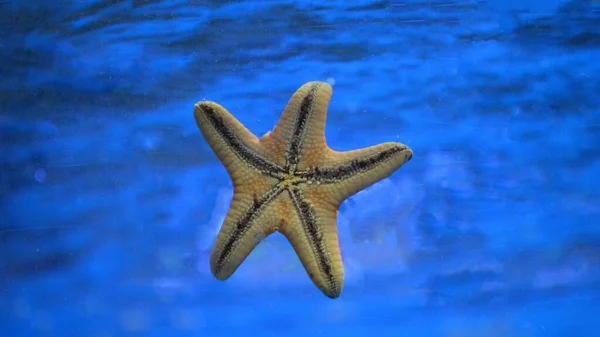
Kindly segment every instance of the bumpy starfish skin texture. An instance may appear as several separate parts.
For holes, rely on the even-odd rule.
[[[194,110],[195,119],[202,134],[228,173],[233,183],[234,192],[231,204],[213,247],[210,258],[211,273],[219,280],[228,279],[242,263],[259,242],[275,231],[282,233],[290,242],[313,283],[329,298],[338,298],[342,290],[344,279],[344,272],[338,239],[336,220],[339,206],[346,199],[361,190],[387,177],[412,158],[412,150],[405,145],[395,142],[389,142],[366,148],[347,152],[337,152],[327,147],[324,131],[327,111],[333,87],[324,82],[308,82],[293,94],[274,129],[259,139],[248,130],[226,110],[216,103],[205,101],[196,104]]]

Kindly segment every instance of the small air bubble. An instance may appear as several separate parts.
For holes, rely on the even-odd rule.
[[[45,180],[47,175],[45,170],[44,168],[40,168],[36,170],[34,174],[34,178],[37,182],[42,183],[44,183]]]

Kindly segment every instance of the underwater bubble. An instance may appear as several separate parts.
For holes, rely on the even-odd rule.
[[[40,168],[36,170],[34,174],[34,178],[37,182],[42,183],[44,183],[45,180],[47,175],[45,170],[44,168]]]

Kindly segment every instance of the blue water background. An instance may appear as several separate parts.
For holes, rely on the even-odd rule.
[[[474,0],[456,1],[308,1],[15,1],[0,1],[0,324],[1,336],[484,336],[600,336],[600,6],[592,1]],[[327,144],[335,150],[348,150],[396,140],[413,148],[413,159],[387,179],[354,196],[341,206],[338,222],[346,279],[341,298],[329,300],[311,283],[289,244],[280,234],[268,237],[226,283],[212,279],[207,262],[212,242],[229,205],[232,189],[228,176],[200,134],[193,117],[193,103],[205,99],[219,102],[258,136],[272,129],[291,94],[306,81],[328,81],[334,89],[326,127]]]

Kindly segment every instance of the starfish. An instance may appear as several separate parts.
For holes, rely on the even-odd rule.
[[[333,88],[325,82],[310,82],[303,85],[293,94],[274,129],[258,139],[225,109],[215,102],[203,101],[195,104],[194,111],[196,122],[203,136],[227,171],[234,188],[231,204],[215,241],[210,258],[210,270],[217,280],[226,280],[231,276],[253,250],[264,238],[277,231],[281,233],[288,239],[313,283],[329,298],[340,297],[344,280],[344,272],[339,243],[336,223],[339,206],[345,199],[387,177],[412,158],[412,150],[405,145],[395,142],[389,142],[353,151],[339,152],[330,149],[326,143],[324,130],[327,111]]]

